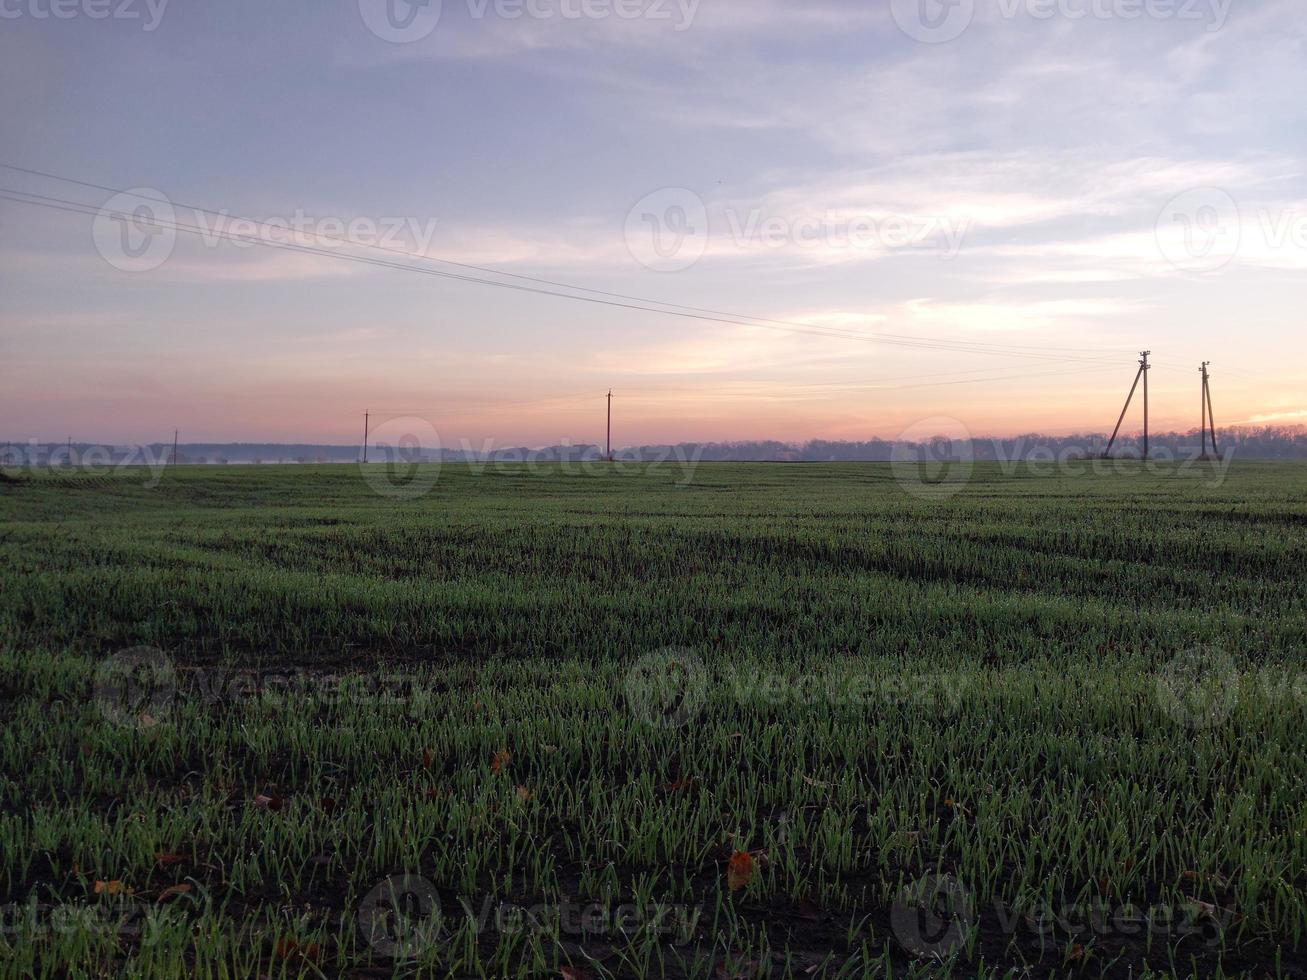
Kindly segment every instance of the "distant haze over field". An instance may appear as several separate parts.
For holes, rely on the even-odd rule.
[[[897,443],[878,439],[863,441],[812,440],[797,444],[777,440],[691,443],[614,447],[615,455],[630,460],[767,461],[790,462],[890,461]],[[357,463],[361,456],[361,446],[291,444],[183,443],[178,446],[178,461],[183,464],[314,464]],[[172,444],[129,446],[71,443],[12,443],[0,443],[0,464],[13,466],[28,463],[57,466],[117,462],[137,456],[148,462],[172,459]],[[1103,433],[1063,436],[1031,434],[1008,438],[973,437],[969,442],[942,431],[940,452],[969,450],[976,459],[1027,459],[1034,455],[1092,454],[1102,452],[1109,436]],[[527,462],[599,460],[604,456],[602,446],[581,444],[548,446],[470,446],[399,449],[402,458],[446,462],[471,461]],[[1307,427],[1253,427],[1218,431],[1222,451],[1251,459],[1307,459]],[[1185,457],[1202,451],[1198,431],[1152,434],[1150,442],[1152,452]],[[1138,454],[1141,442],[1133,435],[1120,438],[1116,451],[1123,455]],[[395,450],[386,444],[372,444],[371,460],[379,463]],[[899,446],[928,444],[932,439],[925,437]]]

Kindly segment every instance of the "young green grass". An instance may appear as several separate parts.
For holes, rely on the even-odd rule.
[[[1307,562],[1307,466],[1239,464],[1218,487],[1212,473],[1146,472],[1043,478],[981,466],[957,496],[923,500],[904,492],[887,466],[700,466],[692,483],[659,468],[586,477],[556,469],[443,467],[430,494],[408,502],[375,496],[353,468],[170,470],[153,490],[133,478],[38,477],[3,487],[0,601],[0,976],[104,975],[609,977],[1302,976],[1307,910],[1307,624],[1301,581]],[[903,896],[941,879],[951,883],[924,914]],[[752,872],[732,889],[727,865],[744,851]]]

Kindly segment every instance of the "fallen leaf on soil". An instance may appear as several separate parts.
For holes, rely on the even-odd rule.
[[[193,886],[188,883],[180,883],[165,888],[158,896],[157,901],[161,902],[178,895],[189,893],[193,890]]]
[[[160,867],[169,867],[182,862],[186,859],[184,855],[173,853],[160,851],[155,854],[156,861]]]
[[[281,796],[273,795],[260,794],[255,797],[253,802],[256,807],[273,811],[279,811],[284,804],[284,800]]]
[[[737,851],[730,858],[727,871],[727,882],[729,890],[733,892],[744,888],[751,881],[754,871],[754,858],[748,851]]]
[[[1074,943],[1069,946],[1066,951],[1065,958],[1067,962],[1072,962],[1079,961],[1086,958],[1088,954],[1087,948],[1083,945],[1078,943]]]
[[[563,964],[560,968],[560,974],[561,980],[590,980],[590,974],[582,968]]]
[[[491,772],[497,774],[510,764],[512,758],[511,753],[506,750],[501,750],[493,755],[490,765]]]
[[[529,801],[532,797],[531,791],[525,786],[519,785],[516,792],[519,800],[524,803]]]
[[[317,963],[320,951],[317,943],[311,943],[304,945],[293,939],[284,938],[278,941],[275,951],[277,958],[285,960],[303,960],[312,963]]]
[[[118,880],[102,881],[104,880],[95,880],[93,888],[94,894],[98,894],[116,895],[126,893],[130,894],[131,890],[126,887],[122,881]]]

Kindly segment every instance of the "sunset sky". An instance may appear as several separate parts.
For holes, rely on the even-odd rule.
[[[185,204],[279,224],[303,220],[320,236],[383,234],[388,252],[315,240],[330,256],[180,233],[161,259],[148,205],[141,257],[115,251],[113,235],[138,233],[118,218],[113,192],[0,168],[0,194],[79,202],[65,211],[0,198],[0,439],[160,441],[180,426],[184,440],[354,443],[364,416],[427,418],[445,441],[524,445],[603,441],[604,395],[614,388],[619,445],[701,440],[893,437],[926,418],[954,417],[976,435],[1111,430],[1143,348],[1152,349],[1154,427],[1197,428],[1200,361],[1211,360],[1217,422],[1307,423],[1307,49],[1302,0],[700,0],[446,0],[410,9],[404,0],[171,0],[82,0],[55,18],[48,0],[0,0],[0,162],[170,201],[176,221],[249,235]],[[404,252],[730,316],[702,319],[627,308],[645,302],[587,293],[598,304],[422,274],[422,268],[553,292],[569,290],[423,260]]]

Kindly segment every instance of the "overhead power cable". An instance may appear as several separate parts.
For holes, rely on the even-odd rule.
[[[592,303],[597,296],[620,301],[608,305],[670,315],[697,314],[692,318],[745,325],[789,328],[793,331],[818,332],[818,335],[886,344],[984,354],[1052,358],[1061,353],[1064,360],[1105,360],[1101,355],[1116,353],[1108,348],[1080,348],[1009,344],[878,332],[869,334],[800,322],[759,317],[679,304],[622,293],[618,293],[431,256],[420,252],[315,232],[297,231],[296,235],[377,251],[381,251],[548,287],[552,289],[527,291]],[[256,235],[240,235],[178,223],[172,224],[156,220],[156,224],[206,236],[286,248],[312,249],[312,246],[270,241]],[[152,201],[149,196],[99,183],[84,181],[0,161],[0,167],[30,175]],[[169,202],[174,207],[261,227],[269,224],[192,204]],[[101,208],[82,202],[74,202],[18,190],[9,191],[26,197],[101,212]],[[516,289],[514,284],[444,273],[446,278]],[[334,252],[320,252],[333,258],[348,258]],[[434,272],[401,265],[407,271]],[[1069,356],[1096,352],[1100,357]],[[363,262],[364,257],[348,257]],[[572,291],[559,294],[555,289]]]

